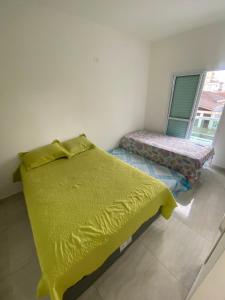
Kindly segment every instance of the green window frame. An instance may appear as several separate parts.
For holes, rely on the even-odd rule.
[[[173,77],[173,81],[168,114],[168,118],[166,134],[172,136],[183,138],[188,138],[190,133],[190,129],[192,128],[194,119],[195,113],[199,99],[200,90],[202,85],[204,74],[199,72],[195,74],[177,75]]]

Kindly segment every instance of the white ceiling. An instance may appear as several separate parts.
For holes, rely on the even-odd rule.
[[[96,23],[109,26],[123,31],[128,32],[145,39],[152,40],[158,39],[181,32],[225,19],[225,0],[63,0],[57,1],[55,0],[51,2],[58,7],[58,8],[68,12],[85,18]],[[47,0],[48,3],[52,0]]]

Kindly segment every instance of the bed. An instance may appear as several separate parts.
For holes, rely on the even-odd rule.
[[[214,147],[197,144],[189,140],[164,135],[150,132],[146,130],[140,130],[126,134],[121,140],[120,143],[120,147],[147,158],[155,162],[177,171],[182,174],[188,179],[190,183],[194,184],[200,178],[201,170],[206,161],[211,160],[214,154]]]
[[[88,286],[92,274],[96,277],[122,252],[121,245],[133,235],[134,239],[159,213],[166,218],[170,217],[176,204],[172,194],[166,185],[154,178],[149,176],[97,147],[95,147],[69,159],[61,158],[28,171],[22,164],[20,170],[26,203],[42,274],[37,291],[38,296],[50,295],[51,300],[74,299],[84,290],[84,285]]]
[[[174,170],[161,165],[150,160],[144,157],[134,153],[122,148],[116,148],[109,151],[112,155],[137,168],[149,175],[158,179],[166,184],[176,198],[179,193],[188,191],[191,187],[190,183],[186,177],[180,173]]]

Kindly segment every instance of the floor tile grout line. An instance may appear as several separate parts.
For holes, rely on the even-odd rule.
[[[151,254],[158,262],[176,281],[176,282],[180,283],[185,289],[185,285],[184,287],[183,285],[182,282],[181,284],[179,280],[173,272],[170,271],[172,270],[169,270],[165,264],[153,253],[151,249],[147,247],[143,242],[142,244],[145,249],[146,250],[151,253]]]
[[[155,254],[145,245],[143,245],[145,249],[151,253],[158,262],[169,274],[170,275],[174,278],[177,283],[182,286],[182,289],[183,287],[185,291],[185,295],[183,299],[181,300],[185,300],[187,295],[191,289],[192,285],[189,290],[183,283],[180,282],[180,281],[173,272],[171,272],[159,258],[155,256]],[[193,282],[193,284],[198,275],[200,271],[200,268],[199,271],[196,275]]]
[[[29,259],[28,261],[16,270],[13,271],[3,276],[5,277],[1,278],[0,276],[0,282],[3,282],[7,279],[15,274],[16,274],[22,270],[30,264],[32,263],[33,259]]]
[[[217,234],[218,233],[215,233],[213,238],[212,240],[208,239],[199,232],[197,231],[186,223],[186,222],[181,219],[174,214],[173,217],[177,219],[176,220],[180,222],[187,227],[193,232],[195,233],[200,237],[206,241],[209,241],[207,242],[212,243]]]
[[[97,286],[95,286],[95,288],[100,299],[101,300],[105,300],[104,297],[103,298]],[[79,299],[78,298],[78,300],[79,300]]]
[[[177,283],[178,284],[180,284],[186,291],[187,289],[179,280],[164,264],[165,263],[161,262],[159,258],[155,256],[155,255],[141,240],[140,242],[138,238],[135,242],[135,243],[139,241],[139,242],[147,252],[151,252],[150,253],[157,261],[163,268],[164,269],[165,269],[167,273],[169,273],[170,277],[171,275]],[[96,288],[97,289],[99,294],[101,295],[99,291],[97,285]],[[103,300],[105,299],[101,297],[101,299]],[[182,299],[184,300],[186,298]]]
[[[179,280],[175,274],[170,270],[169,270],[166,266],[153,252],[143,241],[142,244],[146,250],[148,250],[156,259],[170,274],[171,275],[179,282]],[[178,222],[180,222],[190,230],[197,236],[201,238],[206,242],[212,242],[210,241],[209,241],[205,238],[201,236],[201,235],[191,228],[186,224],[185,224],[178,219],[174,216]],[[186,288],[182,283],[182,285],[186,290]],[[195,279],[197,277],[196,275]],[[198,275],[199,271],[197,274]],[[202,263],[201,264],[202,266]],[[200,269],[199,270],[200,272]]]
[[[208,243],[212,243],[212,241],[207,239],[208,238],[206,238],[197,231],[191,227],[178,217],[174,214],[173,214],[169,220],[172,220],[172,218],[177,219],[175,220],[181,223],[190,230],[191,230],[191,232],[196,234],[197,236],[205,241],[210,242]],[[216,234],[215,232],[215,236],[216,238]],[[150,229],[150,226],[149,227]]]
[[[185,226],[190,230],[191,230],[191,232],[195,234],[195,235],[203,240],[205,241],[203,242],[208,242],[210,244],[209,248],[209,252],[212,246],[213,246],[213,242],[216,237],[217,233],[215,233],[213,239],[211,240],[208,239],[201,234],[197,231],[191,227],[187,224],[183,222],[175,215],[173,217],[179,222],[183,224]]]
[[[174,273],[166,267],[166,265],[156,256],[155,255],[150,248],[147,247],[143,241],[142,244],[143,248],[144,247],[146,251],[150,252],[151,254],[165,270],[174,278],[177,283],[181,285],[184,289],[188,293],[190,289],[189,289],[184,285],[183,285]],[[190,230],[196,235],[204,240],[204,241],[208,241],[208,240],[186,224],[184,223],[175,216],[173,217],[179,222],[180,222],[186,227]],[[96,288],[101,297],[101,295],[97,286],[96,287]],[[198,272],[195,277],[194,280],[196,279],[199,272]],[[184,300],[186,297],[185,295]],[[100,298],[103,300],[102,297]],[[138,242],[138,241],[139,240],[135,241]],[[200,267],[199,270],[200,272]]]

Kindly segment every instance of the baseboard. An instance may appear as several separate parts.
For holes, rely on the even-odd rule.
[[[22,185],[19,181],[18,183],[14,183],[13,185],[10,185],[0,189],[0,201],[4,200],[5,199],[9,198],[19,193],[20,192],[22,192]]]

